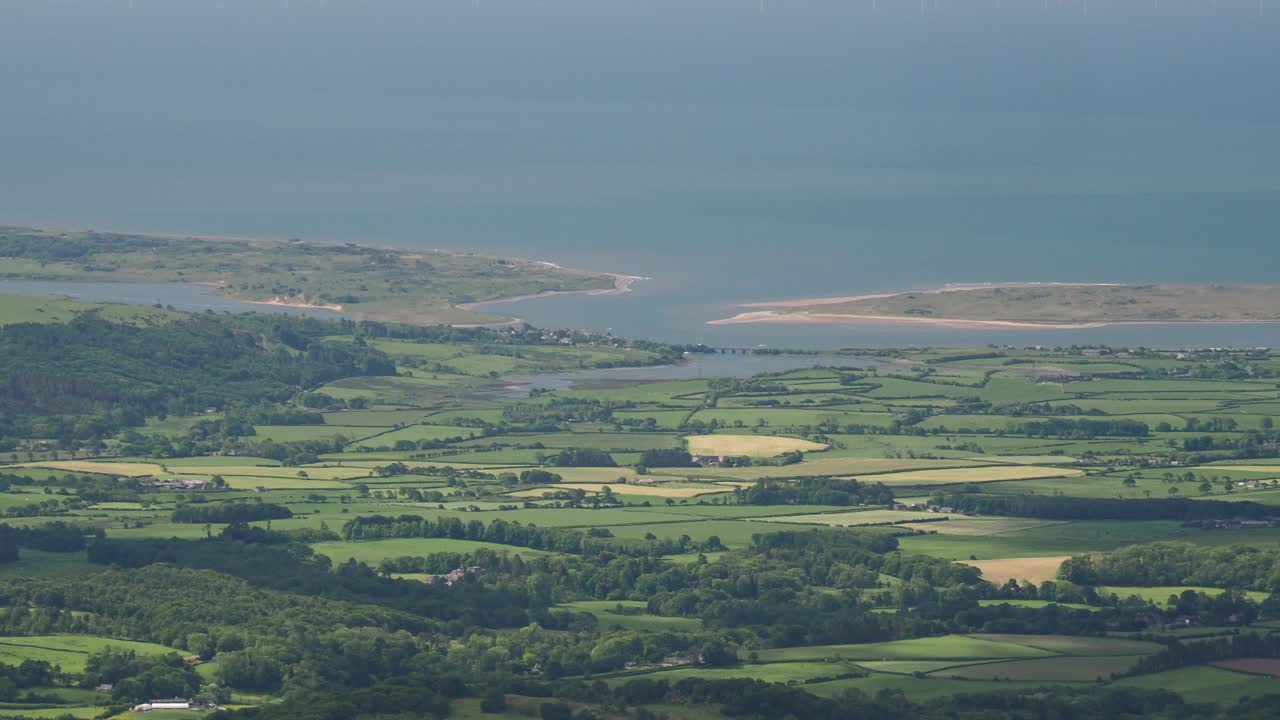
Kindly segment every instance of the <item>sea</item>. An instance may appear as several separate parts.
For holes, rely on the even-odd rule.
[[[1275,283],[1280,272],[1280,0],[261,0],[0,0],[0,224],[366,243],[510,255],[648,278],[616,296],[565,295],[488,307],[542,326],[610,330],[621,335],[726,346],[840,348],[896,345],[1107,344],[1161,347],[1280,346],[1280,325],[1117,326],[1088,330],[962,330],[903,325],[706,325],[748,302],[929,288],[948,283],[1032,281]]]

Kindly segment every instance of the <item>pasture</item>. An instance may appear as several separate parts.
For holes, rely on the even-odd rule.
[[[694,618],[660,616],[651,614],[646,609],[647,603],[640,601],[578,601],[560,604],[559,608],[576,612],[586,613],[595,617],[600,627],[606,629],[616,627],[625,630],[642,632],[647,631],[657,632],[668,631],[695,631],[701,628],[701,621]],[[617,612],[619,607],[623,608],[623,612]]]
[[[83,672],[89,655],[107,648],[130,650],[141,655],[162,655],[170,653],[183,654],[180,650],[158,644],[85,635],[63,635],[11,636],[0,636],[0,662],[16,665],[27,659],[46,661],[61,666],[65,672]]]
[[[375,566],[386,559],[402,557],[420,557],[438,553],[449,553],[468,554],[483,549],[495,552],[530,557],[556,555],[546,551],[487,542],[445,538],[396,538],[353,542],[335,541],[312,543],[311,548],[318,554],[327,556],[337,565],[352,559]]]
[[[987,482],[1082,476],[1084,471],[1074,468],[1062,468],[1028,465],[1001,465],[995,466],[913,470],[858,475],[855,479],[866,482],[878,482],[888,485],[926,485]]]

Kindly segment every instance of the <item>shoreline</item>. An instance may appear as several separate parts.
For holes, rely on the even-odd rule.
[[[795,324],[802,325],[823,324],[928,325],[958,329],[1043,329],[1066,330],[1093,329],[1116,324],[1164,324],[1158,321],[1101,321],[1082,323],[1041,323],[1021,321],[960,319],[850,314],[826,313],[789,313],[768,310],[740,313],[731,317],[708,321],[708,325],[765,324]]]
[[[1083,330],[1114,326],[1278,324],[1280,319],[1218,319],[1184,320],[1141,319],[1123,320],[1049,321],[926,317],[918,316],[828,312],[809,310],[786,312],[786,308],[807,308],[889,298],[905,295],[929,295],[976,290],[1007,288],[1066,287],[1113,287],[1125,285],[1120,283],[1031,282],[1006,282],[1002,283],[954,283],[931,289],[879,293],[850,296],[740,303],[739,308],[761,308],[738,313],[729,317],[707,321],[707,325],[769,324],[813,325],[818,324],[919,325],[956,329],[1067,330]]]
[[[610,277],[613,281],[613,287],[578,290],[552,290],[519,296],[457,304],[456,308],[471,312],[478,312],[483,306],[525,301],[565,295],[587,295],[596,296],[619,295],[632,292],[632,285],[638,281],[652,279],[647,277],[600,271],[584,271],[567,268],[543,261],[530,261],[568,271]],[[518,319],[502,323],[504,325],[519,321]]]
[[[807,299],[793,299],[742,303],[737,307],[752,308],[778,308],[836,304],[889,298],[909,294],[921,294],[928,295],[986,289],[1050,287],[1111,287],[1123,285],[1124,283],[1041,282],[1026,281],[1022,282],[950,283],[938,288],[915,290],[907,290],[838,297],[827,297]]]
[[[1047,323],[1024,321],[960,319],[823,313],[784,313],[772,311],[755,311],[717,320],[707,321],[707,325],[764,324],[787,324],[810,325],[816,324],[927,325],[957,329],[1004,329],[1019,330],[1023,329],[1074,330],[1094,329],[1113,326],[1211,325],[1269,325],[1280,324],[1280,319],[1208,320],[1127,320],[1093,321],[1078,323]]]
[[[577,290],[555,290],[510,297],[502,297],[454,305],[433,310],[408,307],[372,312],[366,315],[339,304],[327,303],[312,303],[278,296],[263,300],[247,300],[226,281],[198,281],[191,283],[209,288],[212,294],[247,304],[341,313],[350,318],[423,325],[444,325],[462,328],[496,328],[520,325],[526,321],[518,317],[500,317],[490,322],[451,321],[445,318],[453,310],[483,315],[481,308],[488,305],[523,301],[559,295],[615,295],[631,292],[633,283],[651,278],[644,276],[571,268],[550,261],[438,248],[412,248],[375,242],[343,243],[337,240],[306,240],[183,232],[164,232],[133,230],[102,230],[67,227],[56,224],[21,225],[0,223],[0,226],[50,235],[84,234],[93,232],[133,236],[158,240],[190,240],[221,243],[253,243],[286,245],[296,242],[321,246],[357,245],[396,253],[407,259],[422,259],[434,254],[455,257],[473,257],[505,262],[517,266],[548,268],[586,277],[608,277],[612,282],[612,287]],[[158,281],[102,279],[62,279],[65,283],[92,282],[146,283]],[[185,284],[159,280],[157,284]]]
[[[326,310],[340,313],[344,311],[344,306],[336,304],[314,304],[303,301],[295,301],[277,297],[269,300],[247,300],[236,297],[235,299],[241,302],[249,304],[317,310]],[[227,297],[235,297],[228,294]]]

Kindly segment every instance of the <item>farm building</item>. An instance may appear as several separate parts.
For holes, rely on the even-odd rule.
[[[154,700],[133,707],[132,712],[148,712],[156,710],[186,710],[191,709],[192,705],[190,700],[178,698]]]

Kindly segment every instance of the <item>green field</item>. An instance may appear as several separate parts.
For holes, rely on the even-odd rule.
[[[667,631],[696,630],[701,627],[701,622],[693,618],[657,616],[645,612],[646,603],[639,601],[602,601],[593,600],[565,603],[559,606],[564,609],[593,615],[597,620],[601,628],[617,628],[634,631]],[[638,614],[619,613],[614,611],[620,605]]]
[[[35,636],[0,636],[0,662],[16,665],[27,659],[41,660],[60,665],[65,672],[83,672],[89,654],[109,647],[149,655],[176,653],[183,654],[180,650],[157,644],[84,635],[39,635]]]
[[[547,556],[556,554],[540,550],[493,543],[445,538],[424,538],[420,539],[394,539],[353,542],[338,541],[315,543],[311,545],[317,554],[327,555],[336,565],[352,559],[375,566],[384,559],[408,556],[425,556],[437,553],[472,553],[481,549],[527,557]]]
[[[1121,598],[1135,596],[1154,604],[1166,604],[1171,596],[1176,596],[1188,590],[1211,595],[1216,595],[1225,591],[1220,588],[1210,588],[1198,586],[1131,587],[1108,586],[1098,586],[1098,592],[1104,594],[1114,594]],[[1270,594],[1258,591],[1244,591],[1245,595],[1256,602],[1263,602]]]
[[[948,635],[882,643],[801,647],[764,650],[759,653],[760,660],[767,662],[790,662],[808,660],[842,659],[849,660],[953,660],[1049,657],[1055,652],[1027,645],[1000,640],[958,635]]]

